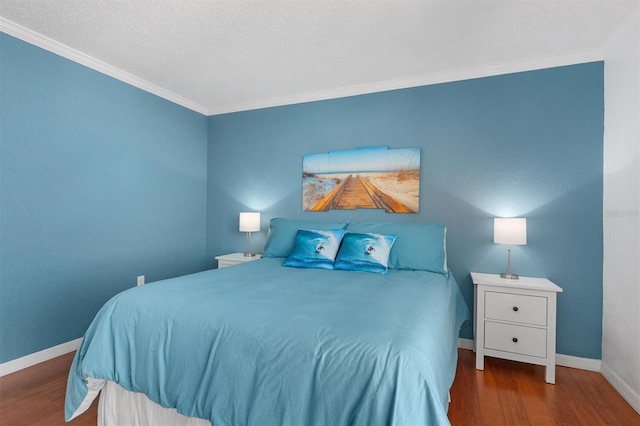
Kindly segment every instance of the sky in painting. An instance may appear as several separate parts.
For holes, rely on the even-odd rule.
[[[308,154],[303,157],[303,172],[316,174],[325,173],[356,172],[373,172],[407,170],[419,170],[420,166],[420,148],[388,149],[385,147],[371,147],[369,148],[360,148],[352,150],[341,150],[318,154]]]

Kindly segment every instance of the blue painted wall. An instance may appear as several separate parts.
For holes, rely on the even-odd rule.
[[[145,275],[147,282],[200,270],[205,267],[207,118],[201,115],[16,39],[0,33],[1,76],[0,89],[0,363],[81,337],[98,309],[112,295],[136,284],[136,275]]]
[[[492,244],[492,218],[496,216],[527,216],[530,244],[513,248],[514,271],[524,275],[547,276],[565,289],[558,301],[558,353],[600,359],[602,311],[602,203],[603,63],[594,63],[210,117],[200,115],[6,35],[0,35],[0,363],[80,337],[101,305],[112,295],[135,284],[135,276],[145,274],[148,282],[214,266],[213,255],[245,250],[246,240],[237,230],[239,210],[261,210],[264,231],[255,236],[255,245],[262,248],[270,216],[326,220],[433,221],[448,224],[449,263],[470,306],[474,295],[468,271],[501,272],[506,268],[506,248]],[[422,156],[421,201],[419,215],[401,215],[369,210],[302,213],[301,208],[302,155],[361,146],[420,147]],[[470,327],[460,335],[471,338]]]
[[[264,243],[269,218],[276,216],[320,220],[432,221],[448,224],[449,264],[470,307],[474,303],[470,271],[501,273],[506,269],[506,247],[492,244],[493,218],[497,216],[525,216],[528,220],[528,246],[513,247],[513,271],[522,275],[546,276],[565,289],[558,299],[558,353],[597,359],[601,358],[602,295],[603,121],[603,64],[599,62],[331,100],[209,117],[207,257],[246,249],[246,237],[238,232],[238,211],[255,210],[263,212],[263,231],[253,239],[260,248]],[[365,146],[420,147],[422,164],[420,214],[413,215],[390,214],[369,210],[305,213],[301,211],[301,175],[302,155]],[[460,336],[472,338],[471,328],[466,328]]]

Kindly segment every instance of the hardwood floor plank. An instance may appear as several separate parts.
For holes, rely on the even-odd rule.
[[[10,426],[49,426],[64,425],[64,397],[66,390],[67,376],[74,354],[70,353],[0,378],[0,424]],[[93,404],[90,410],[83,416],[68,425],[96,425],[97,419],[97,404]]]
[[[562,367],[556,367],[556,385],[545,383],[545,367],[486,357],[484,371],[475,370],[475,352],[460,349],[457,373],[451,392],[452,398],[448,414],[452,425],[612,425],[629,426],[640,425],[640,416],[615,390],[600,373]]]
[[[475,370],[475,354],[468,350],[459,350],[459,359],[455,382],[451,390],[451,400],[448,416],[453,426],[480,425],[494,426],[507,425],[588,425],[629,426],[640,425],[640,417],[599,373],[561,367],[556,368],[556,385],[547,384],[544,379],[544,367],[491,358],[485,358],[485,371]],[[33,425],[52,426],[64,425],[64,404],[67,376],[74,354],[68,354],[0,378],[0,425],[7,426]],[[89,411],[72,421],[69,426],[97,425],[97,402],[94,401]]]

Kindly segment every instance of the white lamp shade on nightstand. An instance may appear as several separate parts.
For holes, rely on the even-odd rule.
[[[511,245],[527,245],[527,237],[526,218],[494,218],[494,244],[508,245],[508,267],[507,272],[500,275],[502,278],[511,279],[518,279],[518,274],[511,274]]]
[[[260,231],[260,212],[241,212],[239,219],[239,232],[256,232]]]
[[[253,257],[257,255],[252,252],[251,245],[251,232],[256,232],[260,231],[260,212],[241,212],[239,216],[239,232],[247,232],[247,252],[243,255],[246,257]]]
[[[527,245],[527,235],[526,218],[494,218],[494,243],[506,245]]]

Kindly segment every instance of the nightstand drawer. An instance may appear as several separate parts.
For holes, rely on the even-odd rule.
[[[485,295],[485,318],[534,325],[547,326],[547,298],[545,297],[487,291]]]
[[[544,358],[546,357],[546,343],[547,333],[545,329],[513,325],[486,321],[485,324],[485,348],[490,349]]]

